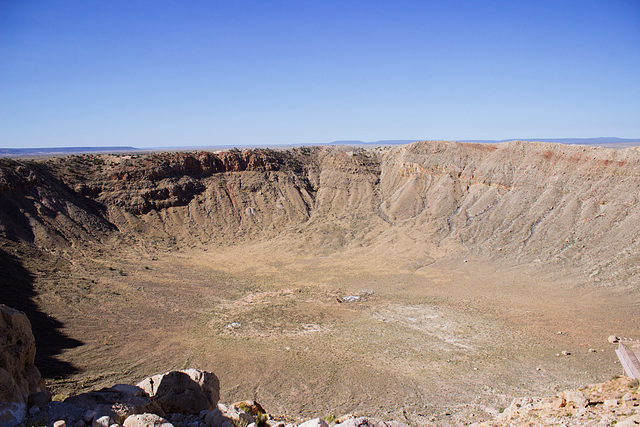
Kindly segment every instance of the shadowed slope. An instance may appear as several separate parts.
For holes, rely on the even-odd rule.
[[[0,302],[1,303],[24,312],[31,323],[37,349],[35,362],[44,378],[63,377],[76,373],[77,369],[74,365],[57,358],[63,350],[81,346],[82,342],[67,336],[62,330],[64,325],[58,320],[42,311],[34,300],[36,293],[33,285],[34,277],[23,265],[22,261],[15,256],[10,254],[4,249],[0,248]]]

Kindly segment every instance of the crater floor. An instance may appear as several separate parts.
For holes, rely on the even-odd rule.
[[[558,274],[539,264],[510,265],[462,253],[421,262],[410,256],[347,250],[328,256],[299,256],[272,242],[221,248],[198,248],[152,253],[140,247],[121,248],[115,253],[78,261],[56,286],[42,282],[38,302],[64,324],[64,333],[83,343],[58,355],[80,369],[76,374],[51,382],[59,395],[121,382],[133,382],[151,373],[192,366],[213,371],[220,377],[223,402],[252,398],[262,403],[269,412],[296,418],[351,413],[401,420],[413,424],[453,424],[484,419],[508,406],[514,396],[544,395],[607,380],[621,370],[607,335],[639,335],[638,295],[615,288],[586,286],[571,279],[571,270]],[[78,293],[77,287],[90,288]]]

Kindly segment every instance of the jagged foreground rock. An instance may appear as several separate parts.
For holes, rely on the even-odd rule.
[[[507,409],[493,420],[471,424],[475,427],[523,426],[631,426],[640,424],[640,393],[637,380],[622,377],[602,384],[592,385],[583,389],[562,392],[551,398],[516,398]],[[284,426],[292,427],[296,424],[279,421],[266,413],[260,405],[253,401],[241,402],[228,406],[222,404],[200,411],[199,416],[190,415],[189,405],[182,407],[176,404],[173,409],[180,412],[167,413],[157,406],[147,411],[141,407],[134,408],[128,404],[133,394],[123,393],[120,400],[111,401],[109,405],[101,404],[96,406],[88,405],[81,395],[67,399],[64,404],[54,402],[44,406],[39,418],[41,423],[52,425],[58,418],[75,427],[87,425],[99,426],[122,425],[126,427],[170,426],[183,427],[232,427],[241,425],[250,426]],[[365,417],[344,416],[340,421],[331,423],[337,427],[404,427],[403,423],[395,421],[383,421]],[[120,385],[93,393],[93,400],[100,400],[99,396],[111,394],[114,389],[126,390],[138,396],[148,396],[138,387]],[[297,427],[329,427],[328,423],[320,417],[300,423]],[[70,402],[83,402],[81,411]],[[173,372],[164,375],[165,379],[178,373]],[[198,375],[214,375],[199,371]],[[198,371],[189,370],[191,376]]]
[[[35,340],[31,330],[31,325],[25,314],[0,303],[0,425],[9,425],[17,420],[23,419],[27,413],[28,405],[36,403],[46,398],[45,385],[37,368],[34,364],[36,349]]]
[[[638,381],[623,377],[605,383],[593,385],[581,389],[562,392],[552,398],[534,398],[530,397],[515,399],[507,409],[493,420],[471,425],[475,427],[490,427],[522,425],[535,426],[632,426],[640,424],[640,394]]]

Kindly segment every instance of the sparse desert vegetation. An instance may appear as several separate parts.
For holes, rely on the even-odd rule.
[[[518,396],[545,395],[606,380],[622,371],[606,336],[640,337],[640,152],[636,147],[619,150],[542,143],[464,144],[449,142],[421,142],[396,148],[366,150],[344,147],[125,155],[85,155],[36,160],[0,160],[0,217],[3,302],[30,315],[39,349],[36,362],[58,397],[122,382],[134,383],[152,373],[194,367],[215,372],[221,380],[221,401],[256,399],[269,412],[298,419],[321,415],[362,414],[414,424],[460,425],[499,414]]]

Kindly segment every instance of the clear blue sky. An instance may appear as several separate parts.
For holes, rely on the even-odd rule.
[[[640,139],[640,0],[431,1],[267,0],[147,1],[123,0],[0,0],[0,147],[32,147],[130,145],[137,147],[315,143],[349,139],[372,141],[384,139],[483,139],[615,136]]]

